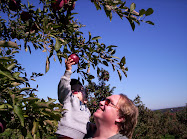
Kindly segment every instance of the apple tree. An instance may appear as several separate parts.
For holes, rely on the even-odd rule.
[[[94,77],[89,70],[92,68],[98,72],[98,77],[103,67],[112,66],[114,71],[117,71],[121,81],[122,77],[122,73],[127,77],[127,69],[125,56],[120,59],[115,54],[117,46],[113,45],[106,46],[104,43],[100,42],[100,36],[92,36],[89,31],[89,36],[85,36],[80,30],[84,25],[78,21],[75,17],[76,2],[78,0],[38,0],[38,5],[33,5],[30,0],[26,1],[16,0],[0,0],[0,10],[1,14],[0,19],[0,97],[0,117],[7,122],[7,127],[16,129],[20,131],[23,137],[27,136],[29,134],[35,138],[38,130],[40,136],[41,135],[54,133],[55,128],[50,129],[50,126],[54,126],[60,117],[60,111],[62,111],[60,104],[56,103],[54,99],[50,98],[46,101],[38,98],[34,93],[38,87],[32,88],[29,83],[31,81],[35,81],[35,77],[42,76],[42,73],[32,73],[31,77],[27,77],[27,73],[15,58],[14,54],[19,52],[22,48],[30,53],[36,50],[40,50],[45,54],[47,54],[45,72],[47,73],[50,68],[50,60],[57,60],[61,63],[63,58],[67,58],[70,54],[74,53],[78,55],[80,59],[78,65],[76,72],[81,75],[82,81],[87,80],[89,83]],[[89,0],[97,10],[104,10],[107,16],[111,21],[114,13],[122,19],[126,18],[134,31],[136,25],[140,25],[141,22],[153,25],[155,24],[150,21],[145,21],[145,18],[153,13],[153,10],[150,8],[146,10],[142,9],[137,12],[135,3],[131,3],[130,7],[126,7],[126,1],[118,0]]]
[[[25,51],[29,51],[31,54],[31,46],[35,49],[39,49],[48,54],[46,61],[46,73],[50,67],[50,62],[53,58],[55,62],[57,58],[61,64],[63,58],[67,58],[69,54],[74,53],[78,54],[80,58],[77,71],[76,72],[80,74],[83,79],[90,80],[94,78],[89,71],[91,65],[95,70],[100,69],[102,65],[107,66],[112,65],[114,71],[118,72],[120,79],[122,78],[121,71],[126,77],[125,57],[119,58],[115,56],[116,48],[118,46],[112,45],[107,46],[103,43],[99,42],[100,36],[92,36],[90,32],[89,33],[88,40],[86,40],[86,36],[80,30],[84,25],[77,21],[74,16],[74,9],[76,5],[76,0],[40,0],[37,6],[30,3],[25,4],[21,3],[21,0],[1,0],[1,12],[4,18],[1,17],[1,39],[5,41],[12,41],[15,39],[20,49],[25,49]],[[95,6],[98,10],[104,10],[111,21],[114,13],[116,13],[121,19],[126,18],[129,23],[130,23],[133,30],[135,29],[135,24],[140,25],[141,21],[153,25],[154,23],[150,21],[144,21],[145,17],[151,15],[154,11],[150,8],[146,10],[142,9],[137,12],[135,11],[136,5],[135,3],[132,3],[130,7],[127,7],[125,2],[121,0],[90,0]]]

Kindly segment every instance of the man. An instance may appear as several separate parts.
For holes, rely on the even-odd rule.
[[[94,118],[96,125],[96,130],[93,134],[91,138],[94,139],[125,139],[129,138],[131,139],[136,125],[137,123],[138,113],[138,109],[128,97],[122,94],[118,95],[113,95],[108,97],[103,101],[100,102],[100,106],[96,112],[94,114]]]

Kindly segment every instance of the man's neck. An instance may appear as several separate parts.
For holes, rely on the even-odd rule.
[[[105,139],[113,136],[117,134],[118,132],[118,128],[115,126],[103,126],[99,125],[101,126],[97,127],[97,129],[94,135],[94,139]]]

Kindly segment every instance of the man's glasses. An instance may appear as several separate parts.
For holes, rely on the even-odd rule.
[[[111,106],[117,109],[119,109],[119,107],[111,102],[111,100],[106,98],[107,99],[102,100],[105,101],[105,105],[107,106]]]

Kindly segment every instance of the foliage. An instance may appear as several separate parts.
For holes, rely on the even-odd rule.
[[[139,110],[139,112],[138,123],[134,133],[133,138],[137,139],[141,138],[144,139],[148,139],[152,138],[156,139],[156,138],[160,139],[165,138],[186,138],[187,136],[186,117],[186,113],[187,107],[184,107],[184,109],[180,111],[176,112],[165,112],[163,113],[159,111],[153,111],[144,106],[138,95],[134,100],[134,103],[138,106]]]
[[[32,73],[31,77],[27,77],[28,74],[15,58],[15,54],[18,54],[20,49],[24,49],[25,51],[30,53],[34,50],[40,50],[47,54],[45,70],[46,74],[50,68],[50,62],[52,58],[55,62],[57,58],[61,64],[63,58],[67,58],[72,53],[76,53],[80,58],[78,65],[77,73],[81,75],[83,79],[87,80],[91,85],[91,81],[94,77],[90,72],[91,67],[95,70],[100,78],[100,74],[107,73],[102,78],[99,85],[92,85],[96,87],[95,94],[91,91],[90,96],[91,102],[98,104],[98,99],[104,98],[112,93],[113,89],[109,90],[109,86],[105,86],[103,78],[106,82],[109,78],[109,73],[101,68],[104,66],[108,66],[112,65],[114,71],[117,71],[121,81],[122,77],[121,71],[126,77],[128,69],[125,65],[126,61],[125,57],[119,58],[115,56],[116,48],[118,46],[112,45],[107,46],[103,43],[99,42],[100,36],[92,36],[89,31],[88,41],[80,29],[85,26],[79,22],[75,17],[74,9],[76,0],[62,0],[58,1],[54,0],[39,0],[37,5],[33,5],[28,0],[27,4],[20,0],[0,0],[0,10],[1,14],[0,19],[0,95],[0,115],[2,120],[6,121],[7,125],[7,130],[1,134],[3,136],[19,138],[19,136],[36,138],[38,136],[48,136],[54,133],[57,123],[61,116],[62,107],[59,103],[54,104],[55,100],[51,98],[47,100],[39,99],[34,92],[37,91],[37,88],[31,88],[30,81],[35,81],[35,78],[44,75],[41,73]],[[97,9],[100,10],[103,8],[107,16],[112,20],[112,12],[117,14],[122,20],[124,16],[130,23],[133,30],[135,29],[135,23],[140,24],[141,21],[153,25],[154,23],[150,21],[144,21],[145,17],[150,15],[154,12],[150,7],[147,11],[143,9],[138,12],[135,11],[135,3],[131,4],[130,8],[127,7],[125,2],[118,0],[91,0]],[[93,89],[93,86],[88,88]]]
[[[116,87],[112,87],[112,89],[110,89],[110,85],[106,85],[106,82],[109,81],[109,75],[107,71],[103,69],[101,69],[98,74],[99,82],[97,85],[95,82],[88,83],[90,84],[87,86],[86,87],[88,94],[88,101],[87,105],[90,111],[92,116],[91,115],[90,121],[93,122],[94,122],[93,115],[93,113],[97,110],[99,106],[99,102],[104,99],[108,96],[112,95],[115,88]]]
[[[109,66],[110,63],[113,66],[114,72],[116,69],[119,75],[120,79],[122,78],[121,71],[126,75],[127,68],[125,66],[125,56],[121,60],[113,54],[117,51],[114,49],[118,46],[111,45],[107,46],[103,43],[99,43],[100,36],[93,37],[89,31],[88,41],[80,30],[84,25],[77,21],[74,16],[74,15],[78,13],[73,13],[72,5],[74,8],[76,0],[70,0],[60,8],[54,5],[55,0],[40,0],[39,6],[33,5],[28,2],[28,5],[24,4],[17,0],[17,9],[11,9],[11,2],[16,0],[10,0],[6,1],[2,0],[1,3],[1,8],[0,10],[3,14],[4,18],[0,17],[0,36],[2,40],[11,41],[16,38],[20,48],[24,47],[25,51],[29,51],[31,54],[31,46],[35,49],[39,49],[48,54],[46,61],[46,72],[48,72],[50,65],[51,58],[53,57],[54,61],[58,59],[61,64],[63,58],[67,58],[71,53],[76,53],[79,55],[80,59],[78,66],[77,73],[81,74],[83,78],[89,81],[94,78],[89,71],[91,65],[94,69],[101,69],[101,65]],[[140,22],[144,22],[154,24],[150,21],[144,21],[145,17],[150,15],[154,12],[150,7],[147,11],[143,9],[138,12],[135,11],[136,4],[134,3],[131,4],[130,8],[126,7],[126,2],[119,0],[91,0],[94,4],[98,10],[103,8],[107,16],[112,20],[112,12],[118,14],[123,20],[123,17],[127,18],[131,25],[134,31],[135,26],[134,22],[140,25]],[[23,40],[24,44],[20,45]]]
[[[14,57],[18,51],[14,48],[10,48],[13,46],[7,46],[5,47],[0,47],[0,87],[0,93],[1,91],[0,98],[1,98],[0,105],[0,117],[7,123],[6,127],[9,129],[14,129],[16,132],[16,134],[20,134],[25,137],[29,135],[35,138],[37,133],[42,137],[43,135],[42,131],[47,134],[53,134],[57,126],[57,122],[60,118],[62,109],[60,104],[55,104],[55,99],[48,98],[49,101],[41,100],[35,95],[34,91],[37,91],[36,88],[31,88],[28,80],[35,80],[34,78],[43,75],[40,73],[32,73],[31,79],[27,78],[27,74]],[[11,133],[10,136],[11,138]]]

